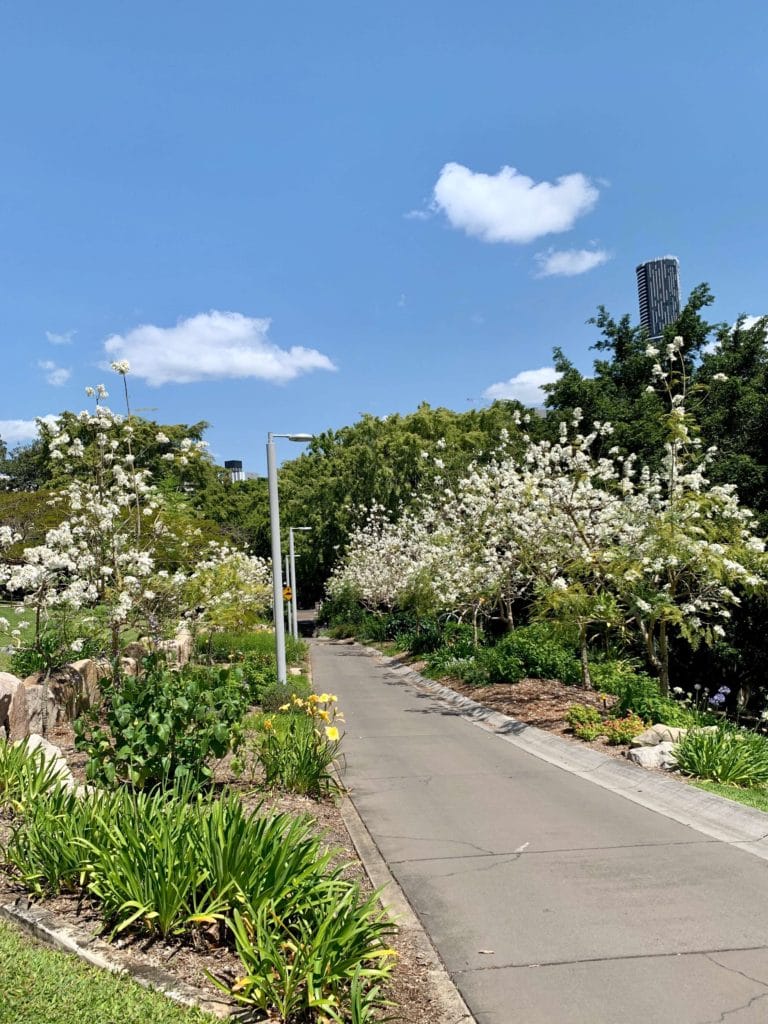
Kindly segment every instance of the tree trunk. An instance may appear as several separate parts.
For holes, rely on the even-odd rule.
[[[583,689],[592,690],[593,688],[589,667],[587,635],[587,626],[581,626],[579,635],[582,682]]]
[[[669,654],[666,627],[666,623],[662,621],[659,625],[659,677],[660,689],[663,696],[668,696],[670,688],[669,683]]]

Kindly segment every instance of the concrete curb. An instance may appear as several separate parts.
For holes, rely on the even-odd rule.
[[[463,718],[527,752],[549,763],[722,842],[735,846],[763,860],[768,860],[768,814],[687,785],[672,777],[648,771],[633,764],[573,743],[496,711],[461,695],[442,684],[426,678],[397,659],[384,655],[375,648],[357,644],[358,649],[366,655],[375,658],[402,680],[429,692],[442,703],[458,710]]]
[[[125,975],[146,988],[157,990],[175,1003],[200,1009],[221,1019],[229,1017],[236,1008],[223,1000],[219,1001],[200,990],[174,977],[160,968],[138,963],[127,951],[117,949],[106,942],[64,922],[49,912],[36,907],[22,897],[13,904],[0,905],[0,916],[40,942],[78,957],[91,965],[119,975]]]
[[[420,921],[393,875],[361,818],[350,797],[345,795],[342,799],[341,812],[345,825],[362,864],[375,889],[385,889],[386,904],[382,899],[382,906],[396,922],[399,932],[405,935],[421,960],[427,967],[428,977],[441,1002],[441,1008],[451,1015],[454,1024],[474,1024],[475,1020],[453,982]]]

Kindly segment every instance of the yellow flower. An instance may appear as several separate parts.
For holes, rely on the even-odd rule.
[[[280,706],[279,710],[282,712],[289,711],[291,707],[290,703],[288,703],[281,706]]]
[[[324,710],[320,710],[317,715],[325,722],[330,722],[330,716],[328,712]]]
[[[318,702],[321,698],[317,695],[313,693],[309,695],[308,700],[310,703],[314,704]]]
[[[330,702],[332,698],[328,693],[321,693],[318,698],[321,702],[326,703]]]
[[[271,719],[265,719],[263,723],[263,728],[267,731],[273,730],[273,723]]]
[[[339,729],[334,726],[325,726],[325,732],[327,737],[330,741],[335,742],[340,739]]]

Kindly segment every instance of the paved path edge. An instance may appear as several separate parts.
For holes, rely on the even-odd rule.
[[[341,813],[346,827],[359,858],[374,888],[379,891],[381,904],[395,921],[400,933],[406,935],[410,943],[427,967],[428,977],[440,1000],[441,1006],[452,1018],[455,1024],[474,1024],[475,1020],[455,985],[416,914],[389,868],[358,812],[351,797],[344,794],[341,804]],[[399,1007],[402,1013],[407,1008]]]
[[[406,682],[428,692],[445,704],[459,711],[462,717],[478,727],[551,764],[720,841],[734,846],[764,860],[768,860],[768,814],[686,784],[677,779],[644,769],[631,763],[576,744],[489,708],[452,690],[446,685],[424,677],[397,658],[385,655],[375,648],[356,643],[356,647],[367,656],[374,657]]]
[[[427,967],[428,976],[445,1012],[452,1015],[453,1024],[475,1024],[475,1020],[454,983],[421,922],[394,876],[355,806],[351,795],[344,787],[341,772],[337,769],[341,795],[340,810],[343,821],[359,859],[373,887],[378,893],[382,908],[394,919],[400,933],[406,935],[410,943]],[[312,682],[311,653],[307,663],[309,678]]]
[[[144,987],[158,991],[174,1002],[189,1007],[196,1007],[219,1018],[228,1018],[236,1008],[223,1000],[217,1000],[201,990],[184,982],[158,967],[138,963],[126,951],[117,949],[106,942],[75,927],[57,917],[49,911],[33,906],[26,898],[21,897],[13,903],[0,905],[0,917],[45,945],[75,955],[92,966],[120,975],[126,975]]]

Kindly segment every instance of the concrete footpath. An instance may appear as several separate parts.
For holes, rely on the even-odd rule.
[[[707,797],[702,831],[680,822],[699,818],[673,809],[687,800],[681,784],[659,778],[658,787],[672,793],[662,814],[643,805],[644,780],[652,775],[617,761],[616,779],[628,778],[636,793],[632,799],[552,762],[547,751],[567,742],[545,737],[538,757],[507,729],[477,728],[464,712],[357,645],[311,644],[315,688],[336,693],[346,717],[344,780],[359,815],[423,925],[478,1024],[768,1024],[768,873],[762,815],[738,808],[729,824],[730,802]],[[693,807],[700,791],[690,790]],[[580,749],[572,745],[576,766]]]

